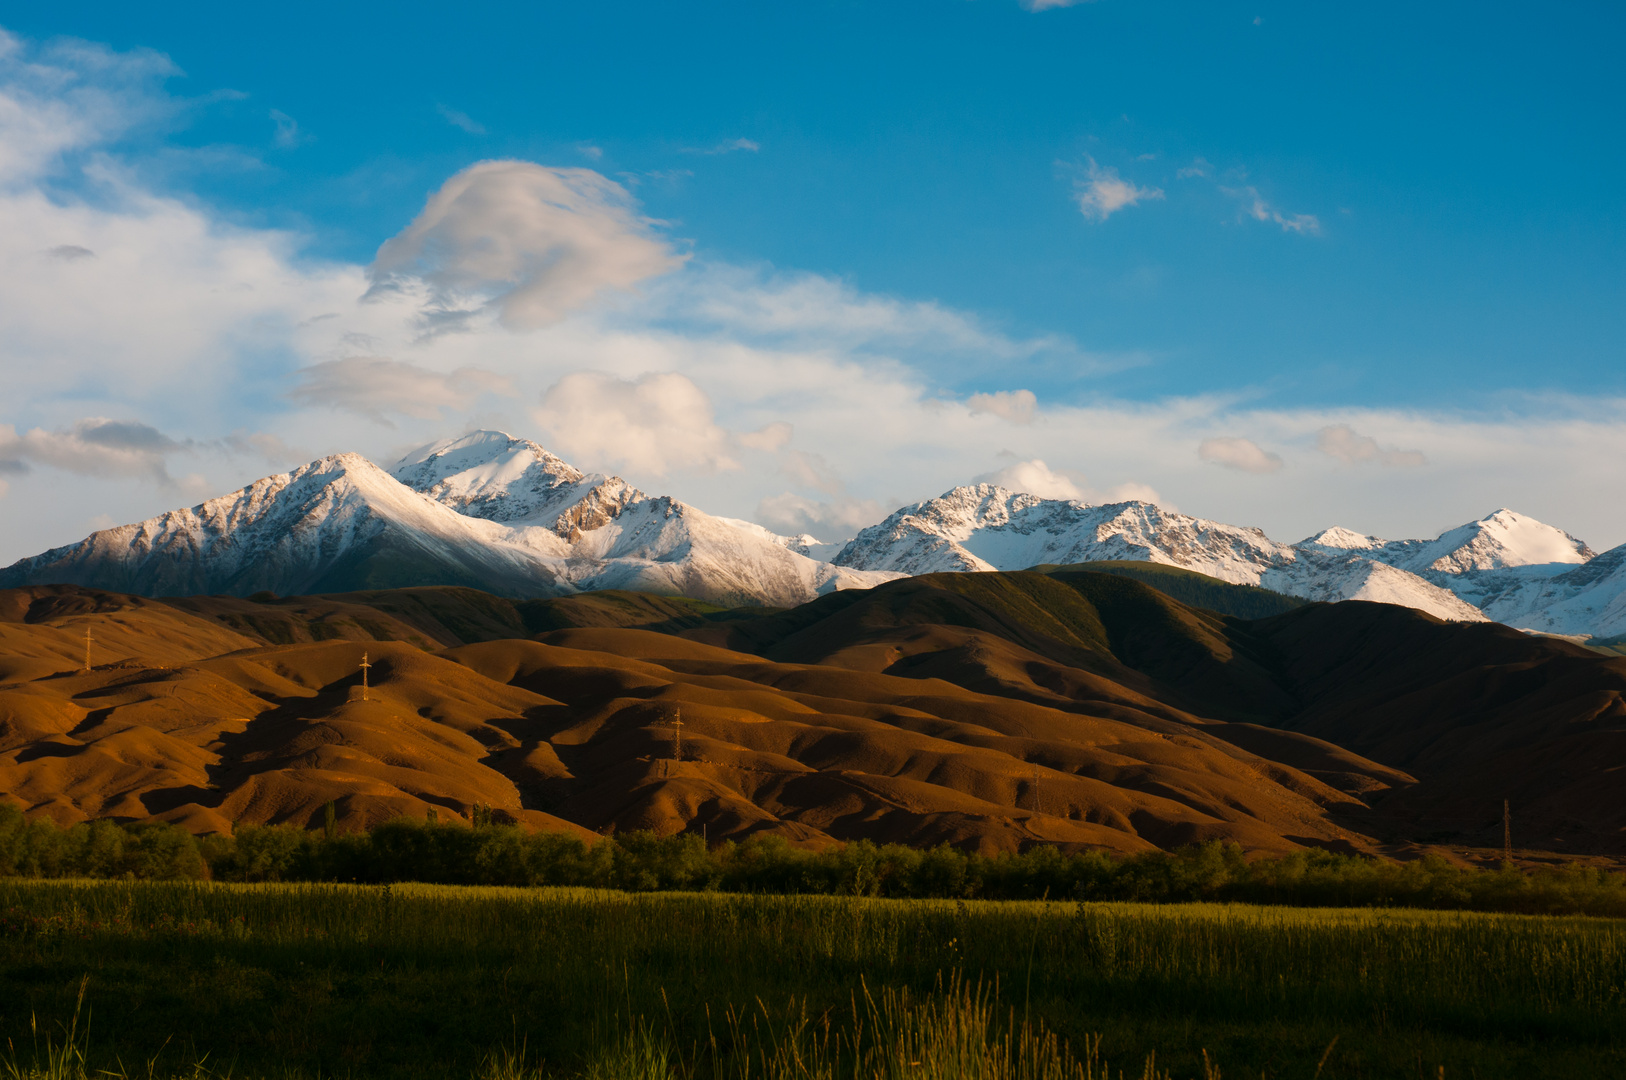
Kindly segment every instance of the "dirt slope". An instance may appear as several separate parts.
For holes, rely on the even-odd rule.
[[[1626,852],[1626,661],[1494,626],[1449,625],[1407,609],[1354,602],[1305,606],[1254,622],[1186,606],[1137,580],[1065,569],[1051,573],[928,575],[861,592],[837,593],[791,611],[729,611],[627,592],[515,603],[467,589],[415,589],[325,597],[153,601],[64,586],[0,592],[0,795],[58,819],[157,817],[212,831],[239,821],[317,823],[330,800],[348,827],[405,815],[467,816],[477,803],[534,827],[704,832],[715,839],[765,830],[810,844],[860,837],[1007,851],[1040,841],[1132,851],[1215,837],[1267,852],[1309,844],[1364,851],[1401,842],[1499,843],[1502,798],[1511,799],[1519,846],[1574,853]],[[83,671],[85,630],[90,630],[92,670]],[[363,698],[360,663],[366,654],[371,685]]]

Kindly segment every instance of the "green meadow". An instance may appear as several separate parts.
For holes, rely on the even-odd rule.
[[[453,886],[42,880],[0,879],[0,1076],[39,1077],[121,1076],[602,1078],[695,1080],[868,1077],[1090,1078],[1177,1077],[1533,1077],[1626,1075],[1626,922],[1599,918],[1394,909],[1320,909],[1213,904],[981,901]]]

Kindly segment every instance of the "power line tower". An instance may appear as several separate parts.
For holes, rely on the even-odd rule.
[[[673,723],[673,760],[681,762],[681,729],[683,725],[680,708],[675,713]]]
[[[83,671],[87,673],[91,671],[91,648],[92,638],[88,624],[85,631],[85,654]]]
[[[1504,829],[1504,862],[1512,863],[1511,829],[1511,817],[1509,800],[1504,799],[1503,825]]]
[[[360,666],[362,677],[362,700],[365,701],[369,700],[369,687],[368,676],[371,665],[368,660],[368,654],[364,651]]]

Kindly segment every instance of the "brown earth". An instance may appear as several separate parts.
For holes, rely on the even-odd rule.
[[[713,839],[767,831],[807,845],[857,838],[1007,851],[1043,842],[1128,852],[1221,838],[1261,853],[1311,846],[1384,853],[1433,844],[1499,845],[1502,798],[1511,799],[1521,848],[1617,856],[1626,840],[1626,661],[1495,626],[1446,624],[1407,609],[1360,603],[1311,605],[1253,622],[1183,605],[1138,581],[1063,568],[1049,573],[934,575],[826,597],[790,611],[726,611],[679,599],[613,592],[517,604],[468,589],[408,589],[330,597],[148,600],[68,586],[0,591],[0,795],[64,823],[95,817],[172,820],[197,831],[229,830],[235,822],[317,824],[330,800],[349,829],[404,815],[469,816],[477,804],[534,828],[704,832]]]

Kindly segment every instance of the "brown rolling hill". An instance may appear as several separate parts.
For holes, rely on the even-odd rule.
[[[1363,603],[1299,605],[1182,578],[1183,595],[1259,619],[1186,605],[1141,579],[1068,567],[1026,573],[929,575],[827,596],[792,610],[724,609],[681,599],[612,592],[516,603],[464,588],[405,589],[318,597],[144,599],[67,586],[0,591],[0,795],[65,823],[97,816],[175,821],[204,832],[243,822],[319,823],[330,800],[347,828],[407,815],[467,816],[480,803],[532,828],[705,832],[714,839],[767,831],[807,845],[862,837],[1005,851],[1043,842],[1127,852],[1220,838],[1263,853],[1309,845],[1376,852],[1414,843],[1499,844],[1502,798],[1511,799],[1521,848],[1619,856],[1626,847],[1626,661],[1492,625],[1450,625],[1405,608]]]

